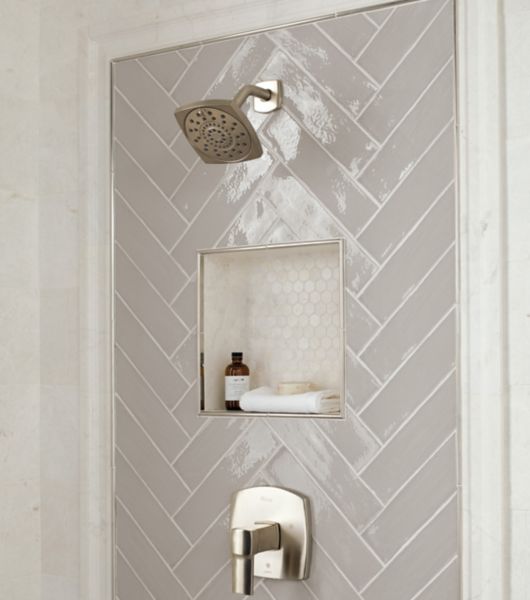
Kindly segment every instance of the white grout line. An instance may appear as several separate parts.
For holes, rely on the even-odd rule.
[[[333,565],[337,572],[342,576],[344,580],[351,589],[359,596],[359,592],[351,581],[337,564],[336,562],[330,555],[326,550],[323,545],[319,542],[317,538],[313,537],[313,542],[320,550],[329,560]]]
[[[380,143],[380,146],[363,167],[359,171],[356,177],[361,178],[367,170],[375,161],[388,145],[388,143],[392,137],[398,130],[412,113],[429,91],[438,81],[450,63],[454,60],[452,56],[442,67],[428,85],[423,89],[421,93],[412,105],[397,123],[394,127]],[[454,120],[454,115],[452,115],[450,120]]]
[[[117,290],[115,293],[115,297],[118,298],[127,309],[130,313],[135,321],[140,325],[142,329],[151,340],[157,347],[167,360],[173,369],[184,381],[187,384],[188,388],[191,384],[187,379],[180,371],[177,367],[171,360],[171,355],[168,355],[156,339],[138,317],[132,309],[120,294]]]
[[[215,572],[199,590],[196,594],[194,598],[199,598],[201,594],[205,591],[226,567],[230,564],[231,560],[232,559],[229,559]]]
[[[143,167],[129,151],[123,143],[116,136],[113,141],[115,145],[119,146],[131,161],[167,202],[169,208],[173,210],[179,218],[183,221],[184,225],[187,225],[188,220],[171,201],[169,196],[165,194],[153,178],[147,172]],[[114,191],[120,194],[123,199],[124,196],[115,185]],[[162,245],[160,240],[158,244]],[[186,178],[184,177],[181,183]],[[163,246],[165,250],[167,252],[166,248]]]
[[[414,288],[396,307],[374,333],[356,353],[360,356],[364,353],[376,338],[384,331],[387,326],[401,309],[411,300],[414,295],[420,288],[427,279],[455,247],[456,242],[453,241],[428,270],[417,282]],[[359,301],[359,303],[364,309],[364,305]]]
[[[176,102],[169,92],[160,82],[148,68],[142,62],[142,58],[134,59],[134,60],[139,66],[153,81],[168,98],[170,100],[174,103],[176,108]],[[185,71],[188,68],[186,67]]]
[[[172,410],[167,406],[144,376],[142,374],[128,355],[122,347],[116,342],[116,347],[128,362],[132,368],[153,394],[158,400],[162,406],[168,413],[182,431],[189,440],[190,437],[178,420],[173,414]]]
[[[171,463],[165,456],[154,440],[151,437],[139,420],[134,414],[131,409],[127,406],[126,402],[117,394],[115,394],[116,398],[124,408],[136,424],[144,434],[163,460],[166,464],[177,477],[181,482],[186,490],[190,493],[192,491],[188,484],[184,481],[182,477],[173,467]]]
[[[375,86],[379,89],[380,85],[378,81],[374,79],[372,75],[366,71],[363,67],[355,63],[353,59],[339,44],[335,39],[324,30],[319,21],[312,24],[330,43],[341,54],[350,62],[353,67],[358,70]],[[377,93],[378,89],[374,91]]]
[[[451,559],[447,564],[443,566],[441,570],[437,573],[428,581],[426,585],[421,588],[410,600],[415,600],[433,583],[453,564],[457,561],[458,557],[459,556],[455,555]]]
[[[119,146],[126,155],[131,161],[158,192],[167,203],[168,206],[183,222],[185,226],[189,222],[187,220],[171,201],[169,196],[165,194],[153,178],[145,170],[142,166],[117,137],[113,137],[113,142],[115,146]],[[125,196],[120,192],[118,187],[115,184],[114,189],[114,193],[119,193],[122,198]],[[158,243],[162,246],[161,242]]]
[[[398,182],[394,187],[387,195],[377,211],[372,215],[357,234],[357,238],[363,235],[365,231],[384,209],[396,193],[408,179],[411,175],[418,167],[423,160],[449,128],[453,125],[454,121],[452,116],[447,123],[426,147],[422,152],[415,160],[414,167],[409,170]],[[452,183],[454,180],[454,175],[451,181]]]
[[[116,84],[114,87],[114,93],[119,94],[124,101],[151,132],[164,146],[171,155],[175,157],[187,174],[189,170],[187,166],[174,150],[170,147],[169,143],[165,140],[139,111],[120,88]]]
[[[364,53],[368,47],[372,44],[375,38],[376,38],[380,31],[395,11],[395,9],[393,9],[382,24],[379,26],[374,23],[376,28],[372,36],[368,39],[367,43],[363,46],[357,54],[354,59],[354,63],[356,64],[360,58]],[[369,20],[373,23],[371,19]]]
[[[199,48],[193,59],[191,61],[187,61],[181,54],[177,52],[181,57],[187,65],[183,72],[177,80],[169,91],[169,95],[172,96],[178,86],[183,78],[189,70],[191,65],[195,63],[206,45],[203,44],[198,46]]]
[[[319,424],[315,422],[315,425],[319,431],[322,436],[329,444],[335,451],[345,462],[355,475],[354,480],[356,480],[371,493],[376,501],[383,507],[384,503],[379,497],[375,491],[359,476],[357,471],[349,461],[335,444],[328,436]],[[376,441],[378,441],[381,447],[381,443],[376,436]],[[364,422],[360,423],[364,426]]]
[[[308,194],[311,199],[317,203],[318,207],[326,213],[335,227],[341,232],[341,236],[350,244],[357,248],[363,255],[366,259],[373,263],[378,273],[378,262],[371,258],[369,254],[351,232],[347,230],[345,226],[336,215],[332,213],[330,209],[319,200],[311,189],[292,169],[286,162],[282,162],[277,152],[269,146],[268,140],[263,144],[274,158],[278,161],[276,166],[280,165],[287,170],[296,181]],[[274,208],[277,210],[275,205],[273,204]]]
[[[300,70],[305,76],[309,78],[319,90],[325,96],[345,115],[352,124],[359,128],[376,147],[380,147],[380,142],[368,131],[364,127],[363,125],[357,122],[357,115],[351,114],[346,107],[345,107],[327,91],[320,81],[317,80],[311,72],[306,69],[296,58],[275,41],[270,34],[266,34],[276,46],[278,52],[280,52]]]
[[[457,370],[453,367],[434,387],[428,394],[408,416],[384,443],[374,456],[359,470],[359,475],[361,478],[363,474],[376,459],[384,452],[387,447],[405,428],[416,416],[431,400],[446,382],[453,376],[456,371]],[[359,416],[362,422],[362,417]]]
[[[373,517],[369,523],[359,530],[359,534],[363,537],[366,532],[385,512],[392,503],[432,460],[451,439],[456,437],[456,432],[453,430],[428,456],[422,464],[414,470],[412,474],[399,486],[377,514]]]
[[[374,199],[370,193],[363,193],[358,184],[357,179],[357,175],[353,176],[341,162],[334,156],[331,153],[300,121],[300,119],[293,114],[290,110],[285,107],[283,107],[284,112],[289,115],[294,122],[316,143],[319,147],[336,165],[339,171],[351,182],[353,187],[358,191],[361,196],[365,196],[374,206],[376,210],[379,208],[380,204]],[[377,263],[367,250],[366,252],[369,257]]]
[[[120,504],[129,517],[133,522],[144,537],[148,544],[150,545],[161,561],[168,570],[171,576],[179,583],[191,600],[192,596],[190,593],[173,571],[170,566],[162,555],[136,520],[127,508],[120,499],[116,497],[116,501]]]
[[[385,563],[385,567],[368,582],[361,590],[361,594],[364,594],[365,590],[386,571],[388,566],[417,539],[417,538],[452,501],[458,496],[458,492],[455,492],[451,497],[442,504],[419,529],[415,531],[413,535],[408,539],[392,557]]]
[[[448,4],[447,1],[438,11],[431,20],[427,22],[424,28],[414,42],[394,67],[381,82],[379,89],[379,92],[399,68],[405,61],[408,56],[409,56],[419,43],[426,35],[428,31]],[[358,116],[361,117],[362,115],[372,103],[375,99],[376,95],[375,94],[360,112]],[[358,67],[359,66],[356,58],[355,63]]]
[[[191,541],[178,525],[172,518],[170,514],[162,504],[154,492],[140,474],[134,466],[126,456],[120,449],[116,444],[115,449],[119,454],[146,488],[156,503],[164,513],[172,524],[181,534],[190,547],[193,545]],[[118,497],[116,493],[116,497]]]
[[[424,337],[419,343],[411,354],[409,354],[406,358],[395,370],[388,379],[386,379],[381,388],[374,393],[374,394],[356,414],[362,419],[362,414],[377,398],[384,389],[390,384],[417,353],[421,351],[425,344],[439,329],[449,318],[455,311],[456,305],[453,305],[442,317],[435,325],[433,329],[428,333]]]
[[[357,303],[360,307],[374,322],[378,329],[382,326],[382,322],[373,314],[369,308],[362,303],[358,299],[353,291],[346,287],[345,288],[346,293],[350,296],[353,301]]]
[[[444,189],[433,201],[402,238],[398,242],[380,265],[378,270],[372,274],[370,278],[366,281],[357,293],[356,298],[364,307],[366,305],[361,301],[361,297],[372,283],[377,279],[383,270],[397,253],[404,247],[406,243],[420,227],[434,209],[439,203],[445,194],[453,184],[451,181]],[[453,238],[450,243],[454,243]]]
[[[269,423],[269,419],[266,419],[266,424],[276,437],[280,440],[282,444],[289,452],[293,460],[297,463],[299,467],[321,492],[323,497],[327,498],[329,502],[336,510],[358,539],[378,561],[382,566],[382,562],[373,550],[359,534],[357,530],[346,515],[344,514],[342,510],[323,488],[313,475],[298,458],[289,445],[281,438],[279,438],[279,434],[274,430],[273,426]]]
[[[143,278],[148,285],[155,293],[163,303],[177,319],[182,325],[186,329],[187,335],[194,329],[190,329],[168,301],[165,299],[151,281],[146,276],[143,271],[125,249],[119,241],[115,240],[115,244],[117,248],[119,248],[135,268],[139,271],[141,278]],[[182,287],[184,288],[187,284],[185,283]],[[113,291],[117,292],[117,288]],[[182,289],[178,292],[182,291]]]
[[[117,554],[119,554],[123,560],[132,572],[140,584],[152,600],[157,600],[150,591],[142,579],[126,557],[124,553],[116,543],[115,547]],[[119,600],[118,596],[116,600]]]
[[[214,516],[206,528],[198,537],[192,545],[178,561],[173,567],[173,570],[177,568],[183,561],[206,536],[209,532],[224,515],[229,512],[230,508],[229,506],[225,506],[221,511],[221,512]],[[282,447],[276,449],[260,468],[258,472],[246,483],[249,484],[259,476],[261,472],[275,457],[281,451]],[[226,451],[222,458],[226,456],[231,449]],[[182,508],[187,501],[186,500],[180,508]]]
[[[232,450],[247,434],[251,426],[254,424],[255,418],[250,418],[249,422],[245,423],[243,428],[230,445],[208,470],[204,476],[194,488],[191,494],[173,515],[173,519],[183,507],[183,506],[187,504],[224,459],[229,455]]]
[[[177,354],[182,348],[186,342],[187,342],[192,338],[197,336],[197,328],[195,325],[194,329],[193,327],[181,342],[180,342],[170,356],[171,363],[172,362],[174,361]],[[194,355],[193,354],[195,360],[195,353]]]
[[[196,270],[190,275],[186,275],[186,281],[179,291],[177,293],[172,299],[169,303],[172,306],[190,283],[191,283],[195,274],[196,274]]]

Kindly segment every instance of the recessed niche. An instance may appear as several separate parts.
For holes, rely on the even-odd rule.
[[[280,382],[310,382],[313,390],[330,389],[337,390],[339,396],[338,411],[331,413],[289,413],[289,416],[341,418],[344,410],[344,326],[343,303],[343,240],[320,241],[288,244],[203,250],[198,254],[199,270],[199,322],[198,333],[200,396],[200,413],[208,415],[236,416],[261,415],[286,415],[281,411],[263,413],[225,410],[224,372],[231,359],[231,352],[244,352],[243,362],[250,367],[250,389],[267,386],[275,390]]]

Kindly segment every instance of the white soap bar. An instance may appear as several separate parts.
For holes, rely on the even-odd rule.
[[[307,392],[311,390],[311,382],[280,382],[278,385],[278,395],[285,395],[298,394]]]

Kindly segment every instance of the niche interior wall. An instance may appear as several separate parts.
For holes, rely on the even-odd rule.
[[[290,487],[310,497],[313,514],[313,558],[310,578],[304,583],[263,580],[256,587],[257,600],[457,600],[459,596],[459,546],[455,292],[454,77],[453,4],[448,0],[417,1],[118,61],[113,65],[113,134],[115,322],[115,415],[116,599],[125,600],[225,599],[231,597],[228,531],[230,493],[260,483]],[[196,252],[201,248],[329,239],[345,239],[346,419],[340,420],[199,417],[196,354]],[[285,107],[270,116],[247,111],[265,149],[260,159],[233,165],[206,165],[199,160],[180,131],[172,113],[178,105],[203,98],[231,98],[242,84],[282,78],[285,90]]]

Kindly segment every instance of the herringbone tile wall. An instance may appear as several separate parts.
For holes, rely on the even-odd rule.
[[[314,549],[311,577],[301,584],[262,580],[256,589],[257,600],[458,600],[458,543],[455,351],[455,226],[452,2],[443,0],[426,0],[119,62],[115,65],[114,116],[116,351],[116,452],[117,597],[121,600],[227,599],[231,597],[227,530],[229,494],[243,487],[262,482],[292,487],[310,496],[314,519]],[[347,246],[347,420],[197,418],[195,338],[196,249],[206,247],[343,237]],[[274,77],[285,81],[285,108],[270,116],[249,113],[265,147],[261,159],[232,166],[202,164],[180,133],[172,113],[178,104],[207,97],[231,97],[242,84]]]

